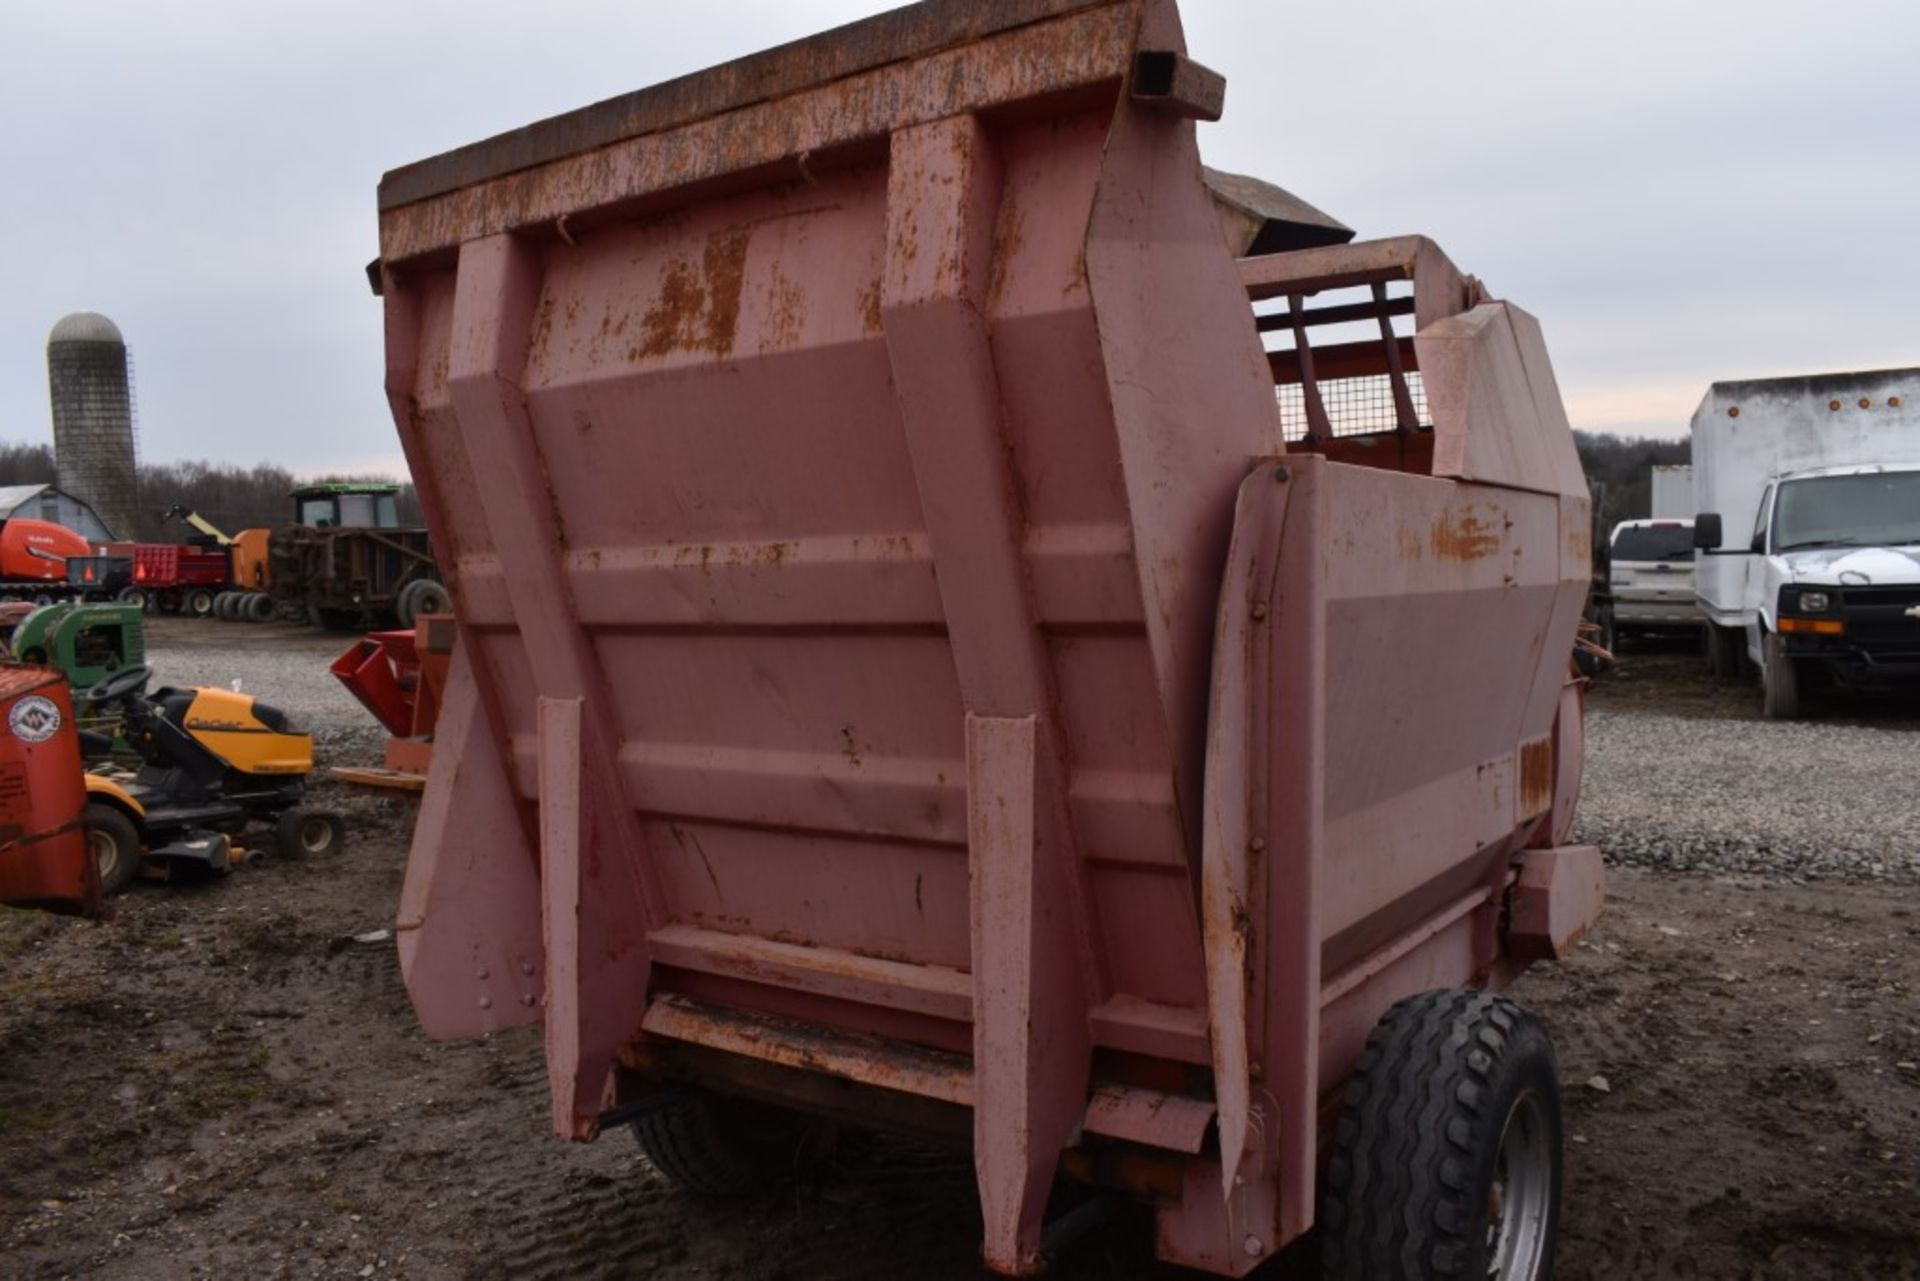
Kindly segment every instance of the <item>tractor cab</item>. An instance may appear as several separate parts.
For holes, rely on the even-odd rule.
[[[399,485],[390,483],[337,482],[302,486],[291,494],[295,507],[294,524],[319,528],[366,528],[389,529],[399,527],[398,504]]]

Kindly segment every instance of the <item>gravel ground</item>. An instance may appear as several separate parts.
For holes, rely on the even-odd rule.
[[[193,686],[233,686],[283,711],[314,735],[317,754],[325,765],[374,762],[380,758],[386,734],[330,672],[328,667],[356,638],[281,622],[250,624],[160,616],[146,621],[146,657],[156,685]]]
[[[1587,718],[1588,754],[1578,826],[1579,839],[1600,845],[1614,863],[1678,870],[1735,872],[1798,880],[1829,879],[1920,881],[1920,833],[1914,826],[1912,766],[1920,762],[1920,741],[1911,731],[1834,723],[1774,723],[1593,710]]]
[[[1619,665],[1592,686],[1586,721],[1587,757],[1577,831],[1579,839],[1599,845],[1613,864],[1692,872],[1732,873],[1785,881],[1920,881],[1920,830],[1913,822],[1912,777],[1920,758],[1920,699],[1827,695],[1809,720],[1773,723],[1759,718],[1759,694],[1750,681],[1716,681],[1707,676],[1703,660],[1684,643],[1640,641],[1621,653]]]

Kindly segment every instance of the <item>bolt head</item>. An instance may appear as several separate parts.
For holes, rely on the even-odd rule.
[[[484,981],[490,977],[490,972],[486,967],[482,967],[477,970],[476,975],[477,979]]]
[[[479,1007],[484,1010],[490,1009],[492,1004],[491,997],[483,995],[479,999]]]
[[[1255,602],[1251,608],[1251,616],[1257,620],[1263,620],[1268,616],[1269,608],[1267,604],[1263,602]]]
[[[1247,1255],[1251,1257],[1259,1257],[1264,1251],[1264,1244],[1258,1236],[1248,1235],[1243,1243],[1243,1247]]]

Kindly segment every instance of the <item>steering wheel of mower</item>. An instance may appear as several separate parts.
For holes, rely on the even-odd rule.
[[[99,704],[112,701],[143,689],[150,675],[150,669],[144,665],[135,665],[107,677],[79,695],[83,701]]]

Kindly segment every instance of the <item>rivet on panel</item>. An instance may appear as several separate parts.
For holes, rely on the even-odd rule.
[[[1863,397],[1858,400],[1858,407],[1862,409],[1866,409],[1871,407],[1871,402],[1870,398]]]
[[[1890,396],[1886,402],[1888,406],[1896,408],[1900,406],[1902,402],[1900,396]]]
[[[1829,401],[1829,407],[1830,411],[1837,411],[1841,409],[1842,405],[1841,401],[1835,399]]]
[[[1263,838],[1255,836],[1248,841],[1249,849],[1256,853],[1264,851],[1267,844]]]
[[[1737,418],[1740,414],[1740,410],[1738,406],[1728,408],[1727,415],[1731,418]]]
[[[483,995],[479,999],[479,1007],[484,1010],[490,1009],[492,1004],[490,996]]]
[[[531,976],[534,972],[534,967],[531,961],[525,960],[520,961],[520,972],[525,976]]]
[[[1275,468],[1274,475],[1275,482],[1284,483],[1290,479],[1290,469],[1283,466]]]
[[[1258,1257],[1263,1253],[1264,1247],[1260,1237],[1249,1235],[1243,1243],[1246,1254],[1251,1257]]]
[[[533,994],[529,993],[524,995],[520,998],[522,1006],[531,1007],[535,1004],[536,998]]]
[[[1263,602],[1255,602],[1251,608],[1251,616],[1257,620],[1264,620],[1268,615],[1269,610],[1267,604]]]
[[[486,967],[480,967],[476,973],[476,977],[482,981],[489,979],[490,973]]]

